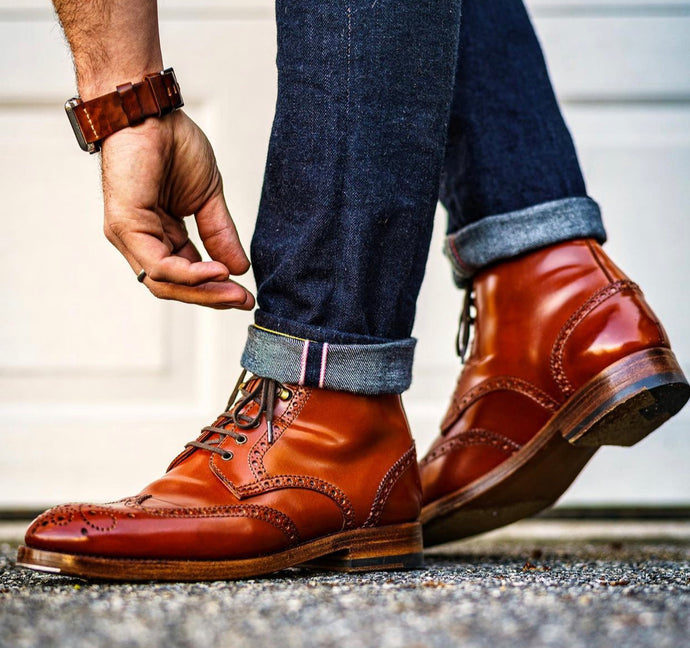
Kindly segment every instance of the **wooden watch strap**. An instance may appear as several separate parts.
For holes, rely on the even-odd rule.
[[[110,135],[120,130],[140,123],[149,117],[165,115],[182,106],[183,102],[173,69],[169,68],[163,72],[147,75],[141,82],[122,84],[114,92],[74,105],[72,111],[87,144],[98,143]]]

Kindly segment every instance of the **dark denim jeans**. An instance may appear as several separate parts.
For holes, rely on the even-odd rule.
[[[409,387],[415,340],[410,337],[419,289],[424,274],[435,209],[440,196],[450,216],[446,250],[460,286],[478,269],[501,259],[564,240],[589,236],[606,239],[597,204],[587,196],[573,144],[556,102],[536,36],[520,0],[277,0],[278,54],[278,97],[258,218],[251,248],[259,305],[242,360],[247,370],[279,380],[364,393],[400,392]]]

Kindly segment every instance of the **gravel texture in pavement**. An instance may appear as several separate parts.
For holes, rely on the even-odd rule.
[[[479,539],[432,551],[423,570],[348,575],[297,569],[260,579],[200,584],[103,584],[27,571],[14,566],[15,544],[0,544],[0,644],[3,648],[98,647],[274,647],[344,646],[348,648],[439,647],[574,647],[679,648],[690,644],[690,541],[591,541],[487,540]]]

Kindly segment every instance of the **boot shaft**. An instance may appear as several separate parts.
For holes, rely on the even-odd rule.
[[[559,400],[615,361],[638,350],[669,345],[667,335],[639,289],[608,257],[594,240],[578,240],[552,246],[497,265],[479,274],[474,281],[476,311],[475,334],[467,369],[477,378],[497,374],[516,375],[537,385]]]

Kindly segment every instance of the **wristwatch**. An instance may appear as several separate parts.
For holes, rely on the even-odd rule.
[[[65,109],[77,140],[81,149],[90,153],[98,152],[104,139],[114,133],[127,127],[136,125],[153,116],[160,117],[185,105],[172,67],[158,73],[146,75],[142,81],[137,83],[128,83],[117,86],[116,91],[84,102],[79,96],[69,99],[65,104]]]

